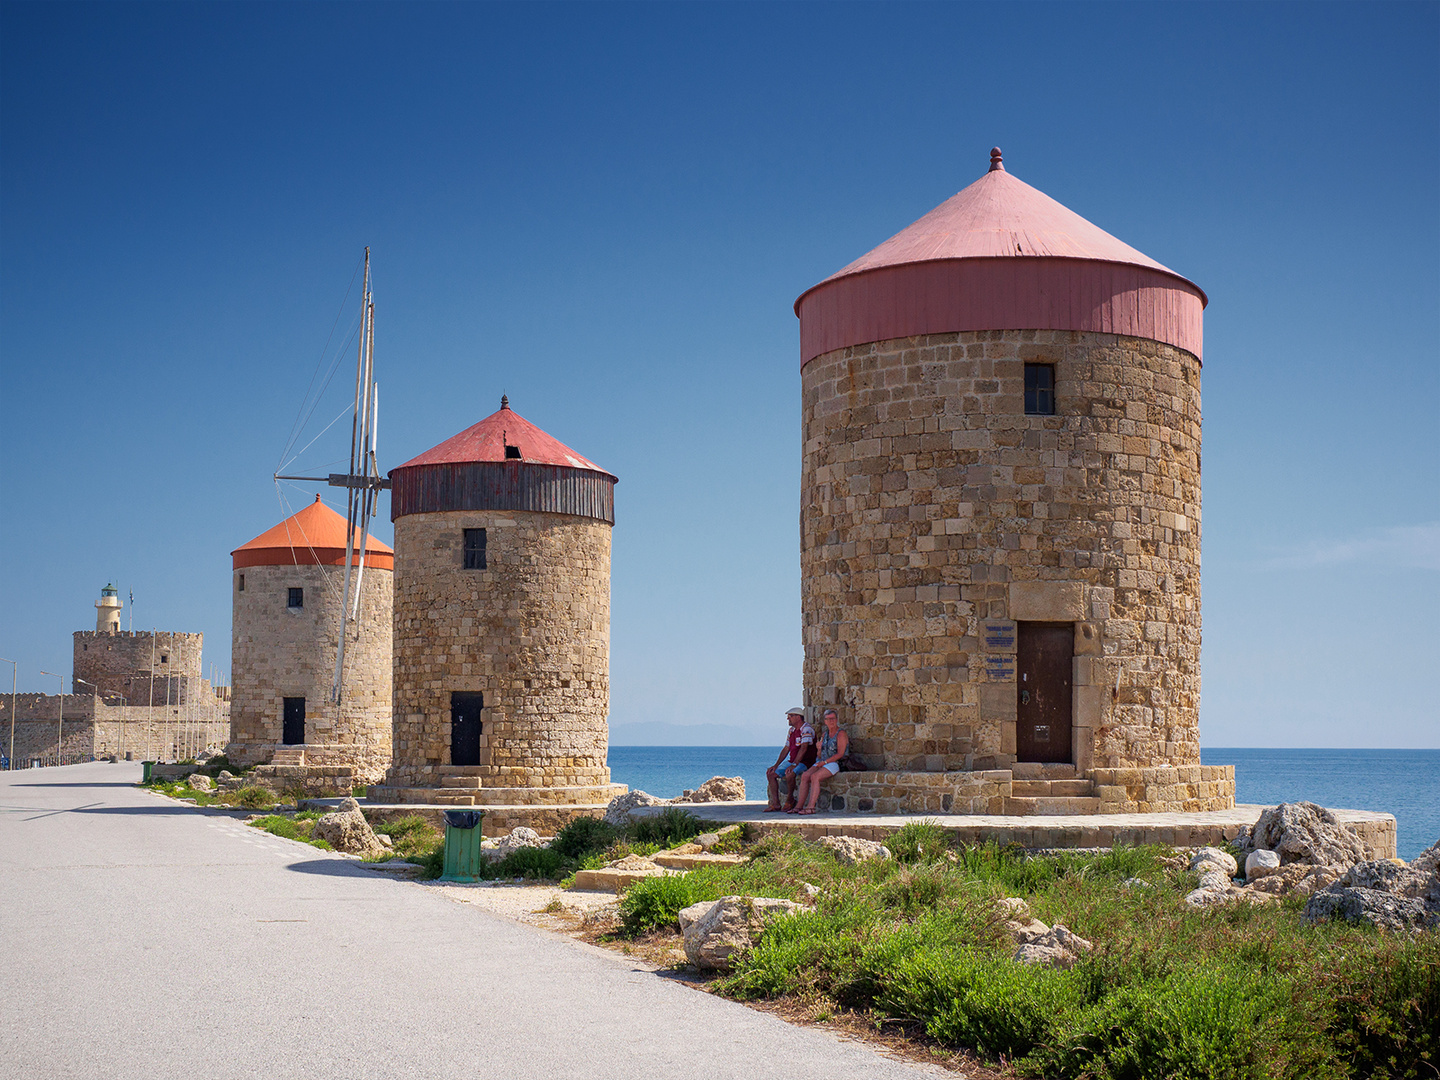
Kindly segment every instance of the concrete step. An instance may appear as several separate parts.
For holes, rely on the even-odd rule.
[[[1078,775],[1075,765],[1068,763],[1034,762],[1016,762],[1010,767],[1015,780],[1056,780],[1075,779]]]
[[[1094,814],[1099,812],[1099,797],[1012,797],[1005,799],[1004,813],[1008,816],[1060,816]]]
[[[1012,782],[1012,795],[1016,797],[1087,797],[1095,795],[1093,782],[1087,779],[1059,780],[1025,780],[1017,779]]]

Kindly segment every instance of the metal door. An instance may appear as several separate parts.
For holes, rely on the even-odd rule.
[[[1023,762],[1072,762],[1072,690],[1074,631],[1072,625],[1019,622],[1017,626],[1017,758]]]
[[[482,728],[481,717],[483,706],[483,694],[479,692],[451,692],[451,764],[458,766],[475,766],[480,764],[480,737]]]
[[[287,745],[303,744],[305,740],[305,697],[284,697],[283,702],[283,743]]]

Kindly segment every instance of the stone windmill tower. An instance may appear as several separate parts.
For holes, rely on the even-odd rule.
[[[518,415],[502,397],[500,411],[390,472],[396,555],[394,642],[393,764],[384,787],[370,790],[371,799],[487,806],[487,827],[500,828],[503,820],[549,828],[553,819],[524,815],[517,807],[602,805],[625,788],[610,784],[607,765],[610,562],[615,477]]]
[[[805,690],[810,704],[839,706],[858,753],[884,774],[842,774],[835,789],[856,809],[1023,813],[1097,810],[1205,810],[1233,805],[1233,768],[1199,765],[1201,342],[1205,295],[1198,287],[1006,172],[997,148],[986,175],[884,243],[799,297],[803,428],[801,552]]]
[[[381,779],[390,760],[393,551],[371,535],[364,543],[363,571],[358,531],[352,539],[352,570],[358,580],[358,602],[348,623],[342,617],[347,540],[346,519],[322,503],[318,495],[314,502],[233,552],[231,740],[225,753],[236,765],[271,764],[311,770],[276,778],[304,780],[313,793],[328,786],[349,795],[349,779],[363,784]],[[347,635],[340,700],[335,700],[335,667],[342,624]],[[334,771],[343,768],[353,771],[348,777]],[[335,781],[325,784],[328,769]]]

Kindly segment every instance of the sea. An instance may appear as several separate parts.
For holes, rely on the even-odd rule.
[[[1399,856],[1409,860],[1440,839],[1440,750],[1206,748],[1201,751],[1204,764],[1233,764],[1236,768],[1236,799],[1238,803],[1273,805],[1283,801],[1311,801],[1323,806],[1389,812],[1397,818]],[[765,771],[777,759],[779,744],[759,747],[613,746],[608,749],[612,781],[662,797],[674,797],[716,775],[743,777],[749,799],[764,799],[766,788]]]

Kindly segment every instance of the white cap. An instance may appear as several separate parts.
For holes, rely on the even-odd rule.
[[[786,714],[787,716],[794,715],[799,715],[803,717],[805,715],[805,711],[804,707],[793,707],[788,709]]]

